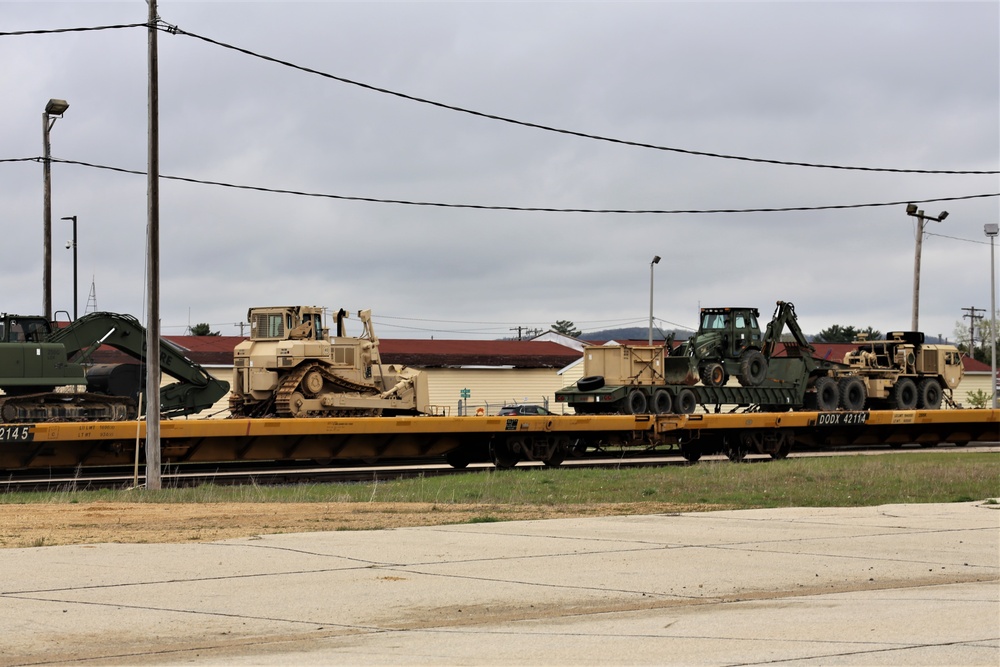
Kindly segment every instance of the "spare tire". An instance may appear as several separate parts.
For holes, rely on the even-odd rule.
[[[605,380],[603,376],[586,376],[577,381],[577,386],[578,390],[583,392],[590,391],[594,391],[600,389],[605,386]]]

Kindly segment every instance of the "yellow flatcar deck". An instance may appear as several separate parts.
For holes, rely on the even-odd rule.
[[[599,415],[451,417],[437,416],[367,418],[163,420],[160,428],[162,463],[311,459],[323,462],[348,459],[440,457],[461,446],[486,449],[497,438],[554,437],[622,445],[671,446],[692,439],[712,439],[744,431],[789,431],[797,443],[820,447],[854,444],[922,444],[990,442],[1000,441],[1000,410],[961,410],[868,411],[862,412],[796,412],[672,415]],[[0,470],[49,467],[119,465],[131,463],[145,441],[145,422],[0,424]]]

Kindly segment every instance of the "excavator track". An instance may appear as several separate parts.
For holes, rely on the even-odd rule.
[[[92,393],[72,393],[50,392],[6,397],[0,398],[0,415],[3,423],[28,423],[94,421],[126,421],[137,418],[137,405],[131,398]]]
[[[373,386],[355,383],[335,374],[328,367],[314,362],[313,364],[304,364],[293,371],[282,381],[275,395],[275,411],[279,417],[295,417],[299,414],[293,409],[291,402],[295,393],[299,390],[302,381],[309,372],[316,371],[322,375],[323,379],[342,391],[368,395],[378,395],[378,390]],[[323,410],[306,416],[345,417],[368,416],[377,416],[381,411],[368,408],[357,409]],[[325,392],[321,391],[316,396],[320,396]]]

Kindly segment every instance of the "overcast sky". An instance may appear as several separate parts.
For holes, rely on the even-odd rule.
[[[249,306],[302,304],[372,310],[382,338],[498,338],[568,319],[585,331],[648,323],[651,258],[664,258],[655,268],[654,313],[659,327],[696,326],[699,306],[757,306],[766,320],[778,300],[792,301],[808,334],[835,324],[890,330],[910,329],[916,220],[906,215],[905,202],[1000,193],[1000,3],[424,2],[160,2],[161,20],[184,31],[328,75],[482,113],[592,135],[697,152],[798,163],[911,170],[991,171],[984,175],[900,173],[787,166],[644,148],[532,128],[424,104],[264,60],[181,33],[158,32],[161,175],[314,194],[469,205],[567,209],[696,211],[835,206],[903,202],[892,206],[787,212],[701,213],[632,213],[535,212],[433,207],[281,194],[164,179],[160,191],[161,327],[165,335],[205,321],[222,334],[237,335]],[[147,30],[138,28],[0,37],[0,161],[42,156],[41,114],[49,98],[67,99],[71,108],[51,128],[52,158],[143,172],[147,165]],[[86,311],[92,285],[98,309],[146,316],[146,177],[85,166],[52,164],[53,309],[73,311],[70,215],[79,218],[79,311]],[[944,223],[928,222],[922,251],[920,329],[950,337],[967,307],[990,309],[990,248],[982,227],[1000,220],[1000,204],[994,196],[920,204],[929,215],[950,212]],[[0,221],[5,229],[0,278],[7,287],[0,310],[29,314],[42,313],[43,183],[41,161],[0,162]],[[145,23],[146,2],[33,2],[0,2],[1,32]]]

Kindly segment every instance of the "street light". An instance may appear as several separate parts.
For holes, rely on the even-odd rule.
[[[991,275],[991,364],[992,374],[991,372],[992,406],[994,409],[998,409],[997,388],[997,374],[996,351],[997,342],[996,327],[996,302],[995,287],[996,283],[995,278],[994,240],[997,236],[1000,229],[1000,224],[994,223],[989,223],[984,225],[984,231],[986,235],[990,239]]]
[[[655,264],[659,263],[661,257],[657,255],[652,260],[650,264],[650,309],[649,320],[648,343],[651,347],[653,343],[653,268]]]
[[[63,220],[72,220],[73,226],[72,230],[73,232],[72,240],[66,243],[67,249],[72,248],[73,252],[73,314],[74,322],[78,317],[78,295],[77,272],[77,216],[69,216],[61,218]]]
[[[917,227],[914,270],[913,289],[912,317],[911,330],[918,331],[919,303],[920,264],[921,260],[922,238],[924,233],[925,221],[930,220],[941,222],[946,219],[948,215],[948,211],[943,211],[936,217],[925,215],[923,210],[917,210],[917,206],[913,204],[908,204],[906,210],[907,214],[917,218]]]
[[[68,109],[69,105],[65,100],[57,99],[50,99],[46,105],[42,115],[43,125],[43,148],[44,154],[43,161],[44,197],[43,212],[43,308],[45,317],[51,321],[52,315],[51,260],[51,186],[50,153],[50,130],[57,119]]]

